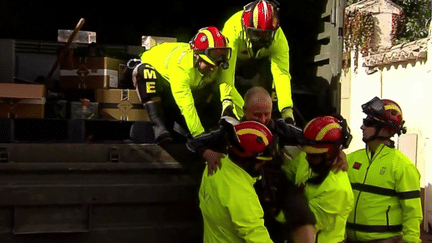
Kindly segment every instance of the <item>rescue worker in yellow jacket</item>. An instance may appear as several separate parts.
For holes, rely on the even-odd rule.
[[[273,242],[270,237],[266,227],[264,225],[264,213],[257,195],[254,188],[254,185],[259,176],[260,167],[268,160],[272,160],[272,151],[278,140],[265,125],[258,122],[250,121],[246,121],[233,126],[232,132],[228,132],[230,142],[228,151],[228,155],[221,159],[224,168],[213,175],[208,174],[208,166],[206,166],[202,179],[199,194],[200,207],[204,221],[204,243],[228,242],[232,243],[241,242],[258,242],[262,243]]]
[[[375,98],[362,105],[362,110],[367,116],[362,122],[363,140],[366,144],[366,148],[350,153],[347,157],[349,167],[348,172],[350,181],[354,192],[355,200],[354,208],[348,219],[347,226],[347,232],[348,242],[372,242],[377,243],[420,242],[420,224],[422,220],[422,211],[420,195],[419,172],[413,163],[401,152],[394,147],[394,142],[390,139],[396,134],[405,133],[404,122],[400,106],[392,100]]]
[[[309,206],[315,215],[317,221],[315,226],[316,238],[315,242],[322,243],[332,243],[343,242],[345,238],[345,227],[348,216],[353,207],[354,201],[353,193],[346,170],[335,173],[332,168],[332,164],[336,159],[342,148],[347,148],[351,139],[351,135],[344,119],[340,117],[338,119],[332,116],[322,116],[314,119],[307,124],[303,130],[303,134],[310,144],[302,146],[302,151],[287,163],[285,163],[284,169],[288,177],[294,181],[299,187],[304,189],[305,195],[309,202]]]
[[[201,28],[190,43],[165,43],[158,45],[143,53],[141,57],[141,63],[135,67],[132,75],[133,81],[141,101],[144,105],[152,122],[156,143],[161,144],[165,141],[170,141],[174,137],[182,142],[189,138],[202,134],[205,130],[202,124],[195,105],[193,92],[202,90],[211,83],[220,81],[219,77],[222,70],[227,68],[231,53],[231,48],[227,46],[227,40],[216,27]]]
[[[269,0],[257,0],[246,5],[243,10],[236,13],[225,22],[222,32],[229,40],[229,45],[232,49],[232,57],[229,61],[229,66],[226,72],[222,72],[222,79],[227,80],[227,84],[221,85],[221,99],[223,103],[222,111],[224,115],[236,116],[240,119],[243,115],[242,107],[245,104],[242,98],[248,89],[254,86],[260,86],[265,88],[271,95],[274,103],[273,108],[274,113],[272,117],[275,119],[282,117],[287,123],[294,124],[293,108],[293,104],[291,92],[291,76],[289,70],[289,48],[288,43],[283,31],[279,25],[278,5],[275,1]],[[234,88],[229,84],[234,84]]]
[[[287,179],[282,169],[283,157],[279,147],[286,144],[298,144],[297,136],[301,136],[301,130],[280,120],[276,121],[271,120],[271,110],[272,104],[271,97],[265,89],[261,87],[253,87],[245,94],[245,105],[244,109],[245,115],[242,121],[253,121],[265,125],[274,135],[278,136],[279,143],[275,150],[273,158],[265,163],[260,169],[260,179],[254,184],[254,188],[264,212],[264,224],[274,242],[286,242],[289,238],[292,242],[299,243],[310,243],[314,242],[314,231],[315,217],[309,208],[302,191],[293,183]],[[224,126],[219,129],[197,137],[187,142],[188,149],[194,154],[206,159],[207,166],[206,170],[209,176],[216,172],[218,169],[225,170],[221,166],[221,159],[226,152],[227,145],[229,136],[226,136]],[[279,222],[275,219],[278,214],[282,214],[286,217],[283,223]],[[221,124],[223,124],[228,119],[239,122],[233,118],[226,116],[221,119]],[[283,130],[282,134],[277,133]]]

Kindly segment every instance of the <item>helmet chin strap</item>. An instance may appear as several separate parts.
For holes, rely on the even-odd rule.
[[[243,28],[242,32],[244,43],[245,41],[246,48],[250,57],[254,58],[255,57],[252,49],[253,49],[252,43],[249,37],[247,36],[246,31],[244,25]]]
[[[228,153],[228,155],[229,159],[241,167],[251,176],[254,177],[258,177],[260,174],[261,170],[255,170],[254,168],[258,161],[256,160],[252,157],[242,157],[237,154],[233,151],[235,150],[230,150]]]
[[[318,185],[322,183],[325,180],[329,173],[331,169],[331,166],[326,166],[322,165],[320,166],[316,166],[315,168],[311,168],[314,173],[316,173],[316,176],[310,178],[305,182],[308,183]]]
[[[381,140],[385,140],[390,141],[392,147],[393,145],[394,147],[394,143],[391,139],[391,136],[386,136],[388,137],[383,136],[379,136],[380,131],[384,128],[383,124],[379,124],[381,125],[375,126],[376,132],[370,137],[366,139],[367,138],[363,138],[363,140],[366,144],[367,143],[376,139]]]
[[[196,68],[198,68],[198,63],[199,59],[198,55],[194,53],[193,56],[193,66]]]
[[[318,185],[322,183],[327,177],[332,167],[331,162],[335,160],[337,156],[337,154],[336,154],[329,158],[325,158],[323,154],[321,161],[317,165],[313,165],[309,162],[309,166],[311,169],[316,175],[313,177],[309,178],[306,182],[307,183]]]

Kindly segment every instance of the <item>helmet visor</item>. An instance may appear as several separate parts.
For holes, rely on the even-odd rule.
[[[275,33],[275,30],[263,30],[249,27],[247,28],[246,29],[246,34],[248,38],[249,38],[251,42],[259,43],[267,47],[271,45],[273,41]]]
[[[362,109],[364,113],[370,116],[375,117],[381,119],[385,119],[385,117],[386,117],[384,104],[382,102],[378,97],[374,97],[373,99],[366,103],[362,105]]]
[[[206,55],[211,59],[217,62],[218,61],[227,61],[230,59],[231,55],[231,48],[227,47],[225,48],[212,48],[206,49]]]

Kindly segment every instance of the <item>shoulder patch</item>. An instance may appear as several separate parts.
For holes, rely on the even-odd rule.
[[[352,168],[358,170],[359,170],[362,164],[358,162],[356,162],[354,163]]]

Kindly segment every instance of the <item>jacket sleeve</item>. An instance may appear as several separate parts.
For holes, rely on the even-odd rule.
[[[222,152],[224,152],[225,148],[228,144],[228,140],[225,132],[221,126],[219,129],[212,131],[211,132],[202,134],[191,139],[186,143],[186,148],[191,152],[197,154],[200,158],[203,157],[204,151],[207,149],[211,149],[215,151]]]
[[[284,154],[283,163],[283,167],[282,167],[288,179],[295,183],[296,183],[296,176],[298,168],[300,163],[301,158],[301,153],[298,154],[292,158],[291,158],[287,155]]]
[[[240,95],[236,95],[235,94],[233,98],[233,93],[238,94],[238,93],[234,85],[235,79],[235,72],[237,60],[238,47],[238,43],[240,40],[239,36],[241,33],[241,26],[240,21],[241,15],[243,11],[239,11],[226,21],[223,28],[221,32],[228,40],[228,46],[232,48],[231,57],[229,61],[229,66],[227,70],[222,71],[219,77],[220,87],[220,96],[222,102],[227,100],[231,101],[238,106],[242,107],[243,100]],[[223,109],[227,107],[223,107]]]
[[[170,75],[172,77],[170,83],[171,89],[174,99],[182,114],[183,115],[190,133],[194,137],[203,133],[204,129],[201,122],[196,109],[191,89],[189,83],[190,78],[180,67],[176,67]]]
[[[316,219],[314,214],[308,205],[308,202],[302,190],[294,184],[294,182],[289,180],[281,170],[282,177],[280,181],[275,185],[273,186],[277,188],[277,196],[276,201],[278,201],[281,208],[285,217],[285,221],[286,225],[290,229],[294,229],[300,226],[305,225],[316,225]]]
[[[289,107],[293,107],[293,104],[291,90],[291,76],[289,72],[289,48],[287,40],[281,28],[279,28],[276,33],[273,46],[272,47],[270,60],[271,62],[271,71],[273,76],[275,88],[278,100],[278,110],[281,111],[285,108]]]
[[[234,227],[238,234],[238,236],[246,242],[251,243],[266,243],[273,242],[270,237],[266,227],[264,225],[264,218],[263,220],[264,213],[254,189],[248,185],[239,185],[241,188],[235,191],[230,191],[229,196],[226,197],[227,201],[226,205],[230,214]],[[236,182],[230,181],[231,184]]]
[[[406,161],[401,165],[399,165],[396,171],[396,191],[398,194],[403,213],[403,242],[421,242],[420,237],[420,224],[422,220],[422,210],[420,194],[420,175],[417,169],[411,161],[407,158],[403,156],[402,159]]]

